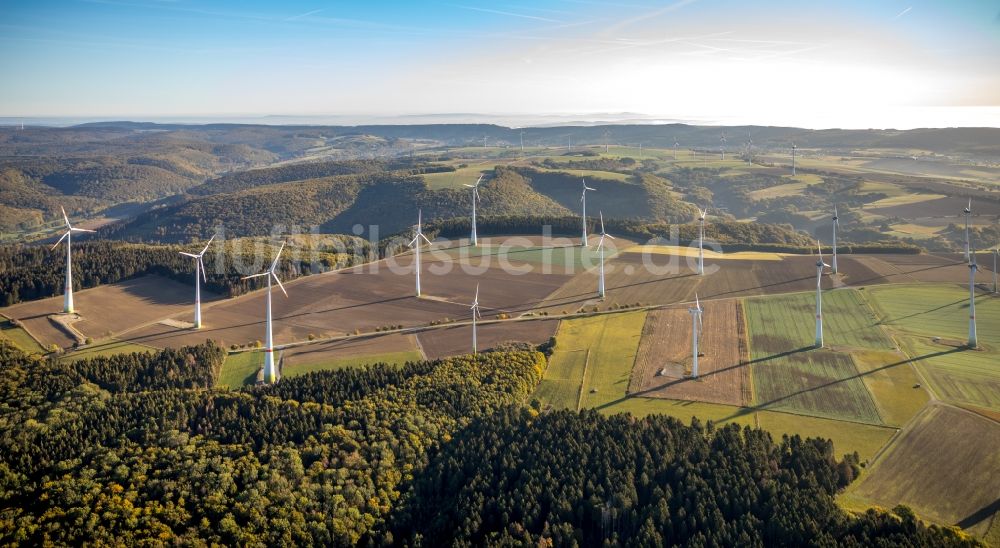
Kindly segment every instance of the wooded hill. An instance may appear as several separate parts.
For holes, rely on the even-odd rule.
[[[0,340],[0,543],[28,545],[139,544],[309,545],[596,545],[634,545],[973,546],[976,542],[948,529],[924,526],[905,508],[850,517],[835,505],[831,494],[851,480],[858,464],[855,455],[838,461],[829,441],[793,438],[775,444],[765,431],[730,426],[720,429],[659,417],[643,419],[564,411],[540,416],[523,404],[540,379],[546,362],[539,352],[494,352],[394,367],[380,365],[315,373],[236,391],[205,388],[222,367],[223,351],[209,344],[159,352],[68,362],[31,358]]]

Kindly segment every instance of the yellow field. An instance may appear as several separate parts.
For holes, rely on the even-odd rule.
[[[804,182],[794,182],[756,190],[749,193],[749,197],[753,200],[759,200],[780,197],[797,195],[802,193],[808,183]]]
[[[421,175],[427,185],[431,189],[454,188],[461,188],[461,184],[474,184],[481,174],[491,172],[497,163],[494,159],[485,161],[463,162],[468,163],[468,167],[460,168],[453,172],[431,173]]]
[[[748,251],[729,253],[719,253],[705,248],[704,253],[705,259],[721,259],[744,260],[767,261],[779,261],[789,254],[769,252],[756,252]],[[698,253],[697,247],[675,246],[645,245],[636,245],[625,249],[621,252],[634,253],[641,253],[671,255],[682,257],[697,257]]]
[[[946,197],[946,196],[938,194],[910,193],[904,193],[897,195],[891,195],[888,197],[865,205],[865,208],[879,208],[893,206],[905,205],[938,199]]]

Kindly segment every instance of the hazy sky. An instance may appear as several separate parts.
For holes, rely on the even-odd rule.
[[[439,2],[199,2],[192,0],[105,0],[0,2],[0,115],[130,117],[277,114],[361,114],[382,115],[471,112],[533,114],[640,113],[674,119],[833,127],[884,127],[888,125],[999,125],[1000,110],[952,107],[1000,107],[1000,3],[993,1],[878,1],[678,0],[661,2],[585,0],[455,0]],[[927,116],[926,124],[906,116]]]

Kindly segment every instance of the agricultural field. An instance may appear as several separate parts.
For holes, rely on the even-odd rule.
[[[483,323],[477,327],[477,343],[480,350],[487,350],[503,343],[522,342],[537,346],[546,342],[555,335],[560,320],[550,319],[510,321],[498,323]],[[416,336],[420,347],[428,359],[435,359],[471,353],[471,325],[446,326],[419,332]]]
[[[151,275],[112,284],[104,285],[89,289],[74,291],[75,309],[80,318],[72,323],[73,328],[86,337],[97,339],[112,336],[183,312],[181,319],[189,321],[193,311],[194,287],[159,276]],[[64,298],[60,296],[22,303],[2,309],[4,315],[17,319],[47,347],[52,344],[68,349],[76,339],[50,319],[50,315],[61,313]],[[203,307],[220,297],[202,290]],[[205,337],[200,337],[195,343],[203,342]]]
[[[0,339],[6,340],[22,351],[29,354],[44,354],[48,351],[40,345],[30,334],[21,327],[15,325],[9,320],[0,320]]]
[[[497,264],[481,268],[461,264],[446,255],[426,254],[422,259],[422,298],[415,297],[413,255],[406,254],[371,264],[297,279],[285,284],[288,294],[287,298],[278,291],[273,298],[274,332],[276,345],[308,340],[309,335],[321,338],[371,332],[390,326],[417,327],[439,322],[470,319],[469,305],[479,284],[483,316],[503,314],[515,315],[529,310],[571,277],[559,272],[544,274],[537,269],[521,274],[508,273]],[[205,327],[198,331],[174,328],[161,324],[149,325],[130,332],[123,338],[159,347],[169,347],[201,343],[208,337],[227,346],[234,344],[241,345],[264,339],[265,291],[257,291],[247,295],[203,307]]]
[[[862,462],[870,461],[897,431],[895,428],[830,419],[776,411],[757,411],[756,416],[758,425],[772,434],[776,438],[786,435],[798,434],[802,437],[821,437],[831,439],[834,444],[835,453],[837,457],[857,451]]]
[[[636,396],[688,400],[744,406],[749,406],[752,400],[749,373],[749,369],[741,302],[735,299],[703,302],[703,331],[700,340],[699,379],[691,379],[692,351],[692,318],[686,308],[674,308],[648,312],[629,389],[630,396]]]
[[[355,337],[348,339],[317,343],[285,348],[281,350],[282,367],[281,372],[283,376],[293,376],[325,369],[336,369],[370,363],[384,363],[397,364],[424,359],[413,334],[387,333]]]
[[[981,349],[973,350],[964,347],[968,332],[968,292],[959,285],[896,285],[870,288],[869,297],[884,326],[891,331],[939,398],[955,403],[972,405],[1000,411],[1000,371],[995,364],[1000,363],[1000,298],[981,293],[976,300],[977,332]]]
[[[430,189],[441,189],[448,188],[461,189],[463,184],[474,184],[481,174],[490,174],[498,162],[486,160],[471,160],[466,162],[467,167],[460,167],[456,166],[456,170],[451,172],[432,173],[422,174],[421,177]]]
[[[897,504],[907,504],[923,517],[944,525],[958,525],[973,534],[985,535],[993,522],[1000,518],[997,497],[1000,489],[1000,430],[1000,423],[945,404],[932,404],[927,407],[891,444],[844,497],[848,503],[891,507]]]
[[[876,325],[876,320],[855,289],[844,289],[824,292],[825,343],[827,348],[814,350],[814,294],[804,293],[745,300],[755,400],[756,407],[872,424],[882,424],[877,407],[848,351],[854,349],[894,349],[893,344]]]
[[[223,364],[217,384],[222,387],[237,388],[246,385],[251,385],[255,383],[259,372],[263,366],[264,353],[259,351],[246,351],[248,352],[232,353],[228,354]]]
[[[749,259],[713,259],[707,253],[705,262],[706,274],[702,276],[695,275],[696,259],[688,250],[680,256],[643,246],[640,252],[625,251],[608,261],[605,268],[608,304],[650,304],[665,305],[694,301],[696,294],[703,299],[722,298],[801,291],[815,287],[815,258],[807,255],[791,255],[763,254],[765,260]],[[591,303],[596,296],[598,273],[595,268],[576,276],[546,298],[538,308],[552,313],[571,312]],[[852,274],[855,264],[845,260],[842,270],[846,276]],[[833,287],[833,281],[827,275],[822,281],[824,288]],[[867,271],[857,272],[856,277],[867,277]]]
[[[69,361],[74,361],[96,357],[103,357],[119,354],[155,352],[157,349],[148,346],[122,341],[112,339],[87,346],[75,351],[67,353],[61,359]]]
[[[646,314],[644,310],[579,318],[561,321],[557,334],[557,345],[541,382],[535,392],[535,397],[544,405],[556,408],[578,409],[588,407],[601,407],[625,398]]]

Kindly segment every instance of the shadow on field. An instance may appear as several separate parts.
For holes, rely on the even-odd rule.
[[[1000,511],[1000,498],[997,498],[996,500],[959,521],[955,524],[963,529],[967,529],[989,518]]]
[[[959,305],[967,300],[963,298],[950,303],[947,303],[943,305],[920,312],[914,313],[896,318],[886,318],[878,321],[875,325],[884,325],[928,314],[939,311],[948,307],[958,305]]]
[[[971,350],[966,347],[958,347],[947,350],[940,351],[905,359],[878,367],[871,370],[824,383],[819,385],[799,390],[757,405],[742,407],[730,415],[723,418],[718,422],[731,420],[760,411],[775,411],[774,406],[782,402],[810,392],[824,389],[834,385],[855,379],[861,379],[875,373],[910,363],[941,356]],[[811,346],[767,356],[705,374],[700,377],[706,377],[714,374],[757,363],[763,363],[781,357],[812,350]],[[694,381],[689,377],[669,382],[669,383],[631,394],[596,407],[598,410],[610,407],[632,397],[640,397],[644,394],[661,389],[665,387]],[[984,512],[1000,503],[1000,500],[980,511]],[[965,519],[975,518],[979,512]]]

